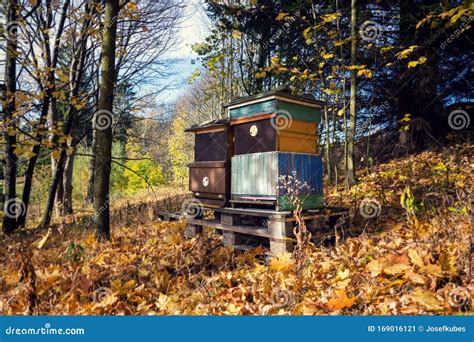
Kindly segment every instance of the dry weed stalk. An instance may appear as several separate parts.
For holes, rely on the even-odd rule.
[[[311,240],[311,234],[307,229],[302,214],[304,202],[309,195],[311,190],[310,186],[305,182],[300,181],[297,177],[297,171],[292,171],[291,175],[283,175],[279,177],[280,189],[284,189],[286,193],[285,197],[292,208],[292,214],[296,224],[293,231],[296,241],[296,245],[293,251],[293,258],[295,261],[295,268],[298,273],[303,269],[306,259],[307,249]]]

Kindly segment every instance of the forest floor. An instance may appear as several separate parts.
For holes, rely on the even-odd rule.
[[[207,228],[201,237],[188,240],[183,239],[185,221],[165,222],[146,219],[147,215],[140,212],[145,206],[126,204],[113,217],[112,241],[101,244],[96,241],[90,227],[90,218],[76,217],[59,225],[51,231],[38,234],[17,233],[10,237],[2,237],[0,244],[0,314],[95,314],[156,315],[183,314],[197,315],[280,314],[466,314],[472,311],[472,293],[474,289],[469,283],[470,243],[471,226],[469,217],[473,162],[473,145],[455,145],[442,151],[428,151],[374,167],[370,172],[364,171],[357,186],[337,193],[333,188],[326,189],[329,204],[350,206],[352,216],[350,228],[344,232],[337,232],[334,242],[310,246],[304,269],[297,274],[290,253],[265,263],[263,247],[246,253],[222,246],[222,237]],[[371,206],[360,206],[369,202]]]

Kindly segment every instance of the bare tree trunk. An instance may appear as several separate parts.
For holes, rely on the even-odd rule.
[[[348,186],[353,186],[356,182],[354,152],[354,148],[356,129],[356,70],[353,68],[351,72],[350,91],[351,89],[350,104],[350,124],[348,137],[347,154],[347,169],[346,182]],[[357,41],[357,0],[352,0],[351,3],[351,65],[356,65]]]
[[[89,163],[89,174],[87,188],[87,199],[86,197],[87,202],[91,204],[93,203],[94,185],[95,160],[96,148],[95,150],[96,144],[96,131],[93,124],[93,130],[92,145],[91,157]],[[93,123],[94,123],[96,119],[94,114],[93,121]]]
[[[33,156],[29,159],[27,169],[25,173],[25,180],[23,192],[22,197],[22,201],[24,205],[24,209],[18,218],[17,224],[19,227],[24,226],[29,206],[29,203],[32,187],[34,172],[38,158],[41,148],[41,144],[35,144],[32,149]],[[45,96],[43,100],[42,111],[39,121],[39,127],[43,127],[46,121],[47,114],[49,106],[50,98],[48,94],[51,90],[46,90]],[[36,141],[41,141],[44,135],[41,129],[36,136]]]
[[[332,177],[332,167],[331,163],[330,146],[330,137],[329,124],[329,120],[327,106],[325,106],[324,109],[324,123],[326,134],[325,150],[326,164],[326,168],[327,172],[326,176],[329,183],[331,183]]]
[[[95,119],[96,135],[96,146],[94,176],[94,198],[95,222],[96,232],[99,240],[110,240],[109,194],[109,186],[111,167],[112,131],[112,116],[115,80],[116,76],[115,67],[116,36],[117,32],[117,22],[116,18],[120,9],[118,0],[106,0],[105,7],[104,27],[102,39],[102,46],[101,67],[102,73],[99,91],[99,108],[98,114]]]
[[[61,176],[61,181],[58,183],[57,188],[54,204],[57,217],[61,217],[64,216],[64,210],[62,200],[64,196],[65,192],[64,193],[63,178],[64,174],[62,175]],[[55,169],[53,169],[53,177],[54,175]],[[67,157],[66,159],[65,163],[66,165]]]
[[[336,150],[337,143],[336,136],[337,123],[336,118],[336,109],[337,107],[333,105],[332,116],[332,143],[335,148],[333,153],[331,156],[331,163],[334,169],[333,176],[333,177],[335,188],[337,191],[338,183],[338,160]],[[338,99],[336,102],[339,103]]]
[[[71,214],[73,213],[73,202],[72,197],[73,187],[72,182],[75,157],[75,153],[71,154],[73,155],[68,156],[65,166],[63,174],[63,188],[62,207],[64,215]]]
[[[5,162],[4,180],[5,188],[5,202],[4,206],[2,228],[7,235],[16,229],[16,217],[23,206],[19,207],[16,202],[16,185],[17,163],[17,157],[14,152],[16,144],[16,128],[13,121],[13,115],[16,109],[16,74],[17,40],[15,35],[11,35],[7,41],[6,52],[5,75],[5,93],[6,91],[5,101],[3,105],[5,114],[4,115]],[[7,19],[10,23],[17,23],[18,0],[8,0]]]

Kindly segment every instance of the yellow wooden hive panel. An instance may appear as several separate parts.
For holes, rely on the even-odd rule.
[[[316,154],[317,152],[317,136],[316,134],[317,128],[315,123],[299,121],[294,120],[285,124],[283,123],[278,131],[278,150],[286,152],[294,152]]]

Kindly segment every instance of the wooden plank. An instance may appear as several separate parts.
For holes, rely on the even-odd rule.
[[[288,112],[293,120],[303,121],[310,122],[319,123],[321,120],[321,112],[320,108],[311,107],[305,104],[301,104],[288,101],[282,99],[277,101],[278,111],[284,111]]]
[[[228,160],[226,142],[227,144],[227,129],[222,131],[205,133],[201,134],[195,134],[195,161],[224,161]]]
[[[230,165],[226,163],[212,161],[210,162],[200,162],[191,164],[189,171],[189,190],[193,192],[218,194],[222,194],[224,198],[230,191]]]
[[[185,230],[185,238],[187,239],[191,239],[202,233],[202,226],[195,225],[191,224],[187,224]]]
[[[284,238],[288,237],[293,236],[293,223],[289,221],[287,221],[283,218],[277,219],[279,218],[273,218],[268,220],[268,229],[271,233],[273,237],[277,237]]]
[[[293,103],[300,104],[308,107],[321,108],[325,103],[317,100],[304,97],[296,96],[286,93],[279,91],[271,91],[267,95],[266,93],[258,94],[247,97],[241,98],[233,101],[224,106],[229,110],[262,102],[275,99],[278,100]]]
[[[334,213],[349,213],[349,208],[343,207],[328,206],[324,206],[324,207],[313,209],[309,209],[306,211],[313,213],[327,213],[325,214]]]
[[[268,114],[276,111],[276,100],[270,98],[264,100],[253,102],[247,102],[240,105],[238,107],[234,106],[228,106],[229,113],[229,117],[233,120],[238,119],[241,117],[248,117],[254,115],[260,115],[264,113]]]
[[[261,205],[276,205],[276,200],[268,201],[263,198],[251,200],[237,199],[239,198],[231,200],[229,201],[232,203],[250,204]]]
[[[225,246],[229,246],[242,245],[242,244],[244,241],[241,234],[229,231],[223,231],[224,243]]]
[[[221,213],[221,223],[224,225],[228,225],[232,226],[241,225],[242,221],[242,216],[238,214],[235,214]]]
[[[272,118],[276,116],[276,113],[256,113],[251,116],[241,117],[232,121],[231,120],[231,125],[235,125],[262,120]]]
[[[246,196],[271,196],[275,197],[277,195],[278,173],[278,157],[277,152],[260,153],[237,155],[232,158],[231,187],[231,192],[233,195]]]
[[[241,225],[233,226],[229,226],[223,225],[217,220],[207,220],[189,219],[188,222],[189,223],[196,225],[206,226],[225,231],[235,232],[243,234],[264,237],[269,238],[273,238],[277,240],[282,238],[279,236],[274,236],[266,227],[262,227],[254,226],[256,227],[246,226],[239,226]]]
[[[309,220],[321,218],[326,217],[342,216],[341,213],[331,213],[329,214],[315,214],[313,215],[303,214],[302,219],[305,220]],[[287,222],[291,222],[297,220],[294,218],[287,218],[285,219]]]
[[[224,213],[231,213],[240,214],[248,216],[263,216],[268,217],[272,216],[277,217],[283,217],[292,213],[289,211],[279,211],[263,209],[233,208],[216,208],[215,211],[218,211]]]
[[[234,151],[235,155],[275,151],[277,150],[277,132],[270,118],[265,120],[255,121],[240,124],[234,126],[234,137],[235,135]]]
[[[287,133],[283,131],[279,131],[278,140],[278,150],[284,152],[294,152],[312,154],[317,154],[317,139],[315,136],[311,136],[303,134],[293,133]]]
[[[291,252],[293,249],[293,245],[294,243],[290,240],[282,240],[270,239],[270,253],[273,255],[277,256],[286,253]]]
[[[195,134],[203,134],[216,132],[220,132],[226,130],[226,127],[224,126],[220,126],[222,127],[216,127],[204,128],[200,130],[196,131],[195,130]]]
[[[177,219],[179,220],[180,219],[184,217],[179,213],[177,213],[162,211],[154,211],[155,215],[159,217],[167,217]]]

